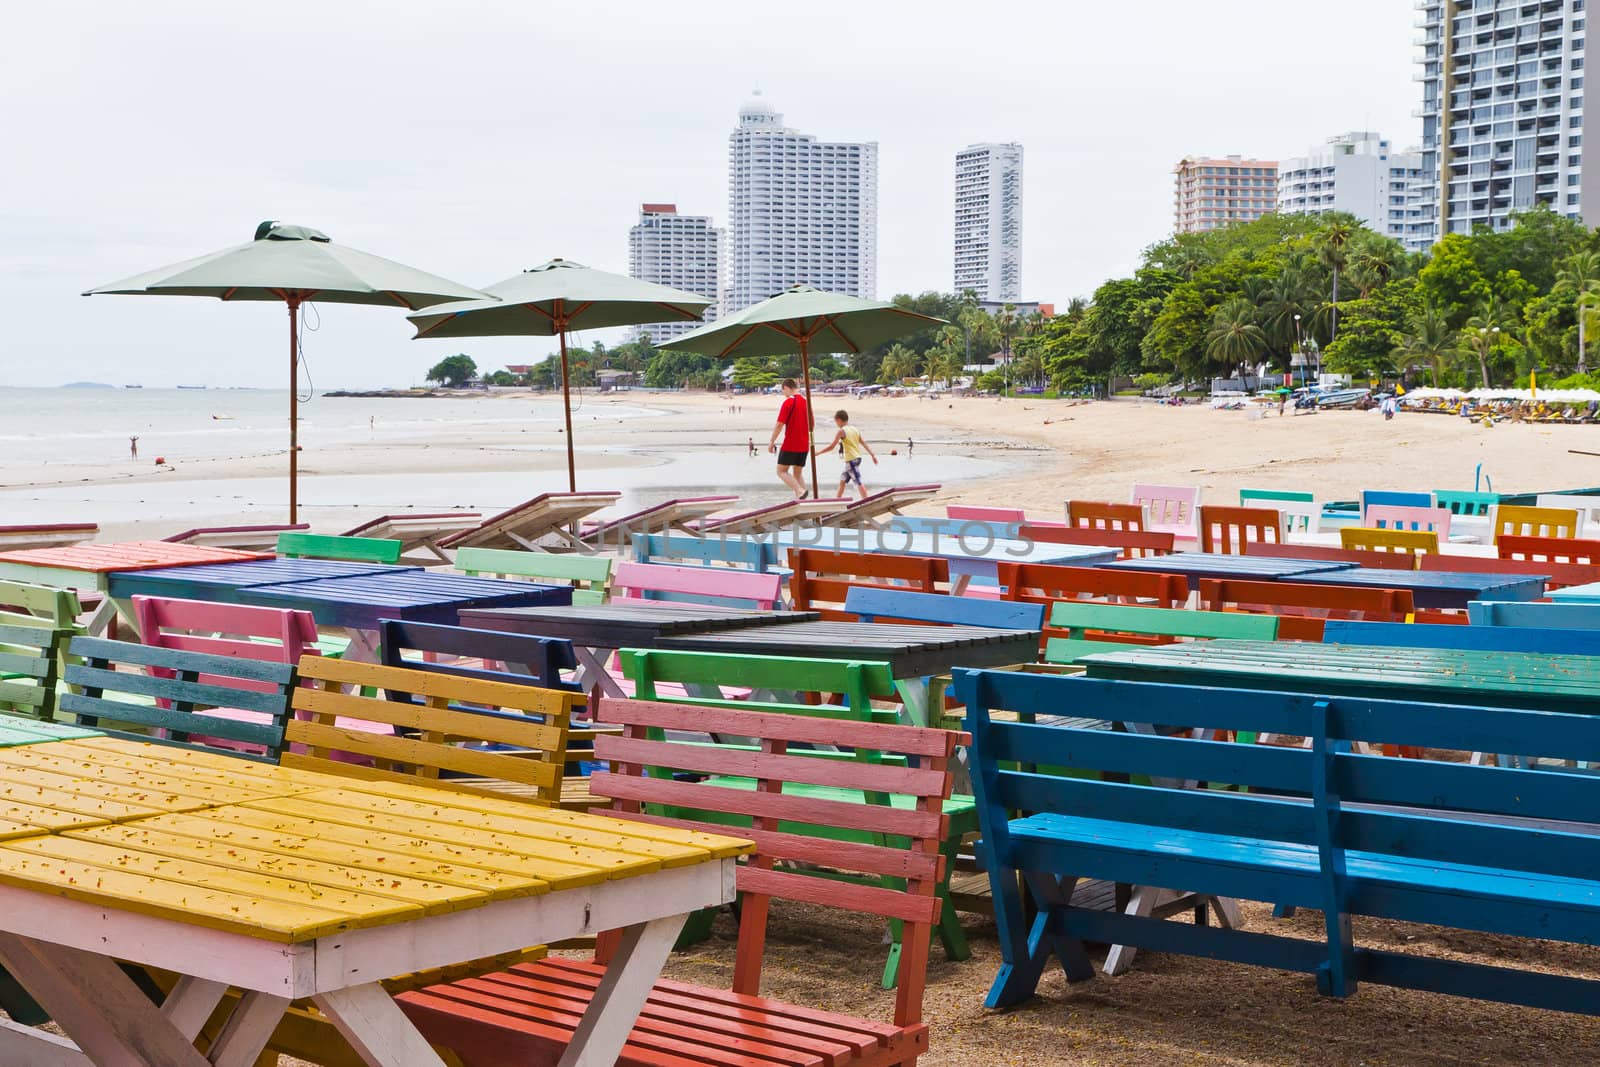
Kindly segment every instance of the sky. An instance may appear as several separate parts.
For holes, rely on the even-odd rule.
[[[971,3],[812,0],[806,4],[587,2],[295,0],[259,5],[142,0],[136,4],[8,4],[0,44],[0,316],[0,384],[46,386],[72,381],[284,387],[287,377],[287,318],[281,306],[171,297],[79,296],[88,288],[248,240],[263,218],[312,225],[347,245],[479,287],[557,256],[625,274],[628,231],[642,202],[676,202],[683,211],[726,220],[727,140],[742,102],[758,88],[792,127],[825,139],[879,143],[878,295],[950,288],[954,153],[969,143],[1020,140],[1025,149],[1022,298],[1061,304],[1136,266],[1141,250],[1172,231],[1172,165],[1187,153],[1287,158],[1348,129],[1377,129],[1399,148],[1419,139],[1411,5],[1400,0],[1144,0]],[[536,360],[554,350],[552,338],[415,341],[400,311],[326,304],[304,343],[316,388],[412,385],[442,356],[464,350],[486,368]]]

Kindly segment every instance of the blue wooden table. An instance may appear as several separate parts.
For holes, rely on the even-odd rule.
[[[1285,580],[1298,581],[1305,580],[1305,576],[1352,569],[1354,565],[1346,562],[1197,552],[1180,552],[1166,555],[1113,560],[1099,565],[1105,569],[1130,570],[1161,573],[1182,574],[1193,580],[1204,578],[1267,581]]]
[[[1589,583],[1581,585],[1572,586],[1552,591],[1549,595],[1551,600],[1560,603],[1587,604],[1600,604],[1600,583]]]
[[[1411,590],[1417,609],[1465,609],[1470,602],[1480,598],[1495,600],[1526,601],[1538,599],[1543,595],[1545,578],[1539,576],[1438,571],[1407,571],[1355,568],[1295,577],[1295,582]]]
[[[140,595],[202,600],[219,603],[240,603],[240,592],[246,588],[322,579],[417,571],[422,568],[365,563],[312,559],[266,559],[245,562],[114,572],[109,576],[108,594],[118,600]]]

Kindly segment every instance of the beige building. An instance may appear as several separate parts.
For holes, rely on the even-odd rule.
[[[1175,166],[1175,233],[1203,232],[1238,222],[1253,220],[1276,210],[1278,167],[1277,161],[1247,159],[1233,155],[1220,158],[1187,156]]]

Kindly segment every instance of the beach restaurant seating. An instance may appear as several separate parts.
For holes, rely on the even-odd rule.
[[[66,648],[75,631],[69,626],[55,626],[30,617],[0,611],[0,714],[23,716],[48,722],[54,719]]]
[[[247,550],[273,549],[280,534],[310,531],[309,523],[290,524],[261,524],[191,528],[164,538],[166,542]]]
[[[1590,566],[1600,565],[1600,540],[1571,538],[1556,536],[1519,536],[1507,534],[1497,539],[1496,548],[1501,559]]]
[[[1593,1011],[1600,981],[1538,972],[1539,949],[1527,950],[1534,966],[1519,970],[1510,951],[1494,965],[1357,946],[1351,922],[1356,916],[1590,945],[1600,938],[1600,901],[1592,890],[1600,852],[1600,777],[1558,767],[1527,769],[1396,758],[1354,751],[1353,742],[1470,752],[1493,751],[1512,736],[1529,755],[1584,759],[1600,744],[1600,725],[1592,715],[1237,690],[958,669],[953,684],[968,710],[969,753],[982,821],[981,856],[992,886],[1003,963],[985,1001],[990,1008],[1013,1006],[1031,997],[1053,956],[1074,982],[1093,976],[1085,942],[1119,944],[1312,974],[1322,994],[1348,997],[1365,981],[1568,1011]],[[1076,907],[1062,888],[1078,878],[1100,878],[1322,910],[1324,939],[1222,928]],[[1162,724],[1204,737],[1222,730],[1308,737],[1310,748],[1228,744],[1154,732],[1106,732],[1063,721],[1047,727],[996,718],[995,711],[1053,712],[1063,707],[1086,717]],[[1073,778],[1036,774],[1026,764],[1065,764],[1089,773]],[[1036,916],[1025,913],[1018,877],[1024,870]]]
[[[964,505],[946,505],[946,518],[954,520],[990,522],[1002,525],[1026,523],[1027,518],[1023,509],[1017,508]]]
[[[344,532],[341,536],[399,540],[402,544],[402,556],[421,551],[441,562],[449,563],[450,559],[439,543],[443,538],[475,528],[482,519],[481,513],[469,511],[452,511],[435,513],[383,515]]]
[[[1600,565],[1544,561],[1519,558],[1514,559],[1434,555],[1416,556],[1418,568],[1425,571],[1446,571],[1544,576],[1546,591],[1554,589],[1600,581]],[[1505,538],[1499,547],[1502,554],[1523,539]],[[1594,542],[1561,540],[1562,545],[1586,545]],[[1385,559],[1385,554],[1370,554],[1375,559]]]
[[[988,600],[969,602],[967,598],[881,587],[853,586],[846,591],[845,611],[863,622],[906,623],[930,625],[957,625],[998,629],[1041,630],[1045,607],[1041,604],[1009,600]]]
[[[1110,603],[1143,604],[1156,607],[1181,608],[1188,602],[1189,590],[1187,578],[1182,575],[1044,564],[1026,564],[1006,561],[999,563],[997,576],[1003,599],[1041,605],[1048,610],[1058,601],[1094,601]],[[1047,619],[1041,633],[1040,652],[1044,652],[1050,639],[1070,637],[1068,630],[1052,627]]]
[[[844,552],[807,548],[791,548],[789,552],[791,608],[798,611],[818,611],[825,620],[853,620],[855,616],[844,607],[850,588],[857,586],[896,588],[931,593],[942,593],[949,589],[948,561],[941,558],[865,552]]]
[[[1264,543],[1252,543],[1245,546],[1244,555],[1351,563],[1370,569],[1416,570],[1418,558],[1405,553],[1367,551],[1327,546],[1289,543],[1278,544]],[[1460,557],[1436,557],[1449,559],[1456,565],[1452,567],[1436,568],[1461,570],[1465,561]],[[1479,560],[1471,560],[1475,565]]]
[[[1321,505],[1317,503],[1313,493],[1287,490],[1239,489],[1239,503],[1241,507],[1265,507],[1277,510],[1283,517],[1284,532],[1289,535],[1298,533],[1312,535],[1321,532]]]
[[[1129,529],[1028,523],[1019,526],[1018,535],[1021,540],[1048,543],[1095,546],[1117,548],[1121,559],[1171,554],[1175,547],[1175,535],[1169,532],[1157,532]]]
[[[611,601],[667,600],[772,611],[782,599],[782,577],[777,574],[763,574],[729,569],[637,563],[625,561],[617,564],[613,577]]]
[[[613,557],[570,553],[465,547],[457,552],[454,565],[457,570],[469,576],[528,579],[539,583],[569,585],[573,588],[572,601],[573,605],[591,605],[604,603],[608,596],[613,564]]]
[[[1547,508],[1507,505],[1498,505],[1492,513],[1495,543],[1505,536],[1521,536],[1555,538],[1578,538],[1581,534],[1581,513],[1575,508]]]
[[[286,533],[278,535],[277,554],[284,558],[301,558],[384,564],[398,564],[404,546],[400,540],[374,538],[307,534],[303,533]]]
[[[1388,553],[1415,555],[1440,553],[1438,531],[1383,529],[1360,527],[1345,527],[1340,530],[1342,548],[1378,555]]]
[[[1455,516],[1478,517],[1487,516],[1492,508],[1500,502],[1500,494],[1489,492],[1435,490],[1433,494],[1434,506],[1447,509]]]
[[[1368,509],[1374,505],[1383,506],[1414,507],[1427,508],[1434,506],[1432,493],[1424,492],[1381,490],[1363,490],[1360,495],[1361,525],[1369,525],[1366,517]]]
[[[580,528],[580,536],[584,543],[597,547],[609,546],[619,550],[628,546],[630,536],[638,534],[678,532],[693,535],[694,524],[717,512],[733,507],[739,500],[738,495],[714,495],[709,496],[674,498],[623,516],[586,523]]]
[[[621,496],[620,491],[598,492],[552,492],[542,494],[490,517],[470,529],[446,536],[438,542],[441,549],[450,550],[471,547],[539,549],[541,541],[549,540],[559,545],[578,547],[577,539],[571,532],[583,519],[615,503]]]
[[[1178,486],[1151,484],[1136,484],[1132,487],[1130,502],[1139,506],[1144,511],[1144,530],[1172,533],[1180,539],[1197,541],[1199,537],[1198,515],[1201,499],[1201,489],[1197,486]]]
[[[1452,515],[1448,508],[1421,507],[1375,504],[1366,509],[1363,525],[1369,528],[1383,529],[1435,531],[1441,543],[1449,541]]]
[[[1324,627],[1323,643],[1391,647],[1433,648],[1493,652],[1526,652],[1556,655],[1600,655],[1600,631],[1529,626],[1448,626],[1341,620],[1329,620]]]
[[[1049,626],[1067,636],[1047,638],[1044,662],[1070,666],[1086,655],[1116,650],[1129,644],[1168,644],[1180,639],[1199,640],[1226,639],[1272,641],[1278,637],[1279,620],[1276,616],[1118,605],[1076,601],[1060,601],[1050,611]]]
[[[1361,619],[1390,622],[1406,622],[1415,612],[1412,591],[1406,590],[1301,583],[1202,578],[1199,584],[1199,600],[1203,609],[1210,611],[1231,611],[1272,615],[1278,619],[1277,639],[1282,640],[1322,641],[1326,619]]]
[[[1282,514],[1275,509],[1207,505],[1199,508],[1200,546],[1202,552],[1226,554],[1244,554],[1247,545],[1254,543],[1280,543],[1285,540]]]
[[[1600,630],[1600,604],[1474,601],[1467,606],[1470,623],[1475,626],[1520,627],[1536,627],[1549,629]]]
[[[1145,531],[1145,510],[1139,503],[1122,504],[1109,502],[1080,500],[1067,500],[1066,505],[1067,522],[1070,527],[1122,531]]]
[[[703,536],[760,533],[779,530],[801,524],[826,520],[838,513],[846,502],[841,498],[804,499],[792,499],[731,514],[710,516],[693,525],[695,531]]]
[[[1578,493],[1556,493],[1550,494],[1543,493],[1535,495],[1535,506],[1542,508],[1569,509],[1579,510],[1583,526],[1593,523],[1600,523],[1600,495],[1593,495]]]
[[[614,816],[743,836],[756,841],[757,851],[738,866],[737,883],[742,902],[731,991],[664,979],[657,981],[617,1063],[633,1067],[679,1063],[811,1063],[845,1067],[911,1066],[928,1048],[928,1028],[921,1018],[931,928],[942,910],[935,890],[947,864],[939,852],[946,827],[943,798],[950,794],[950,763],[963,736],[944,730],[636,701],[607,702],[606,717],[627,727],[627,736],[599,738],[597,751],[618,770],[593,776],[593,791],[615,798]],[[603,934],[595,963],[552,958],[486,976],[403,993],[396,999],[431,1043],[448,1049],[467,1067],[554,1061],[567,1043],[587,1002],[603,981],[615,938]],[[791,900],[904,923],[893,1023],[883,1024],[792,1005],[759,995],[769,916],[774,900]],[[682,732],[735,734],[755,738],[754,749],[729,751],[671,738]],[[882,754],[882,762],[808,758],[798,752],[808,745],[835,745]],[[881,805],[813,799],[795,793],[814,784],[887,799]],[[739,790],[710,786],[683,777],[722,773],[743,775],[753,787]],[[795,866],[824,868],[850,879],[826,878]],[[723,819],[761,826],[730,831]]]
[[[942,489],[942,484],[932,483],[893,487],[876,492],[850,503],[846,507],[824,515],[822,522],[838,526],[848,526],[870,524],[876,525],[880,519],[900,515],[905,507],[930,499]]]
[[[755,538],[669,534],[635,534],[631,539],[632,556],[635,562],[709,566],[720,565],[762,573],[779,570],[783,550],[771,540]]]
[[[96,523],[56,523],[52,524],[10,524],[0,525],[0,548],[6,551],[45,548],[76,544],[90,540],[100,531]]]

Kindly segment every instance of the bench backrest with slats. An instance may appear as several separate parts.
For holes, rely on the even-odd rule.
[[[850,588],[858,586],[901,589],[931,593],[947,589],[949,581],[948,562],[942,558],[862,552],[840,552],[817,549],[791,548],[789,552],[791,602],[794,609],[819,611],[826,620],[848,620],[855,617],[844,608]]]
[[[1201,502],[1201,489],[1197,486],[1182,486],[1147,484],[1136,484],[1132,487],[1130,501],[1144,510],[1144,529],[1171,532],[1184,539],[1198,539],[1198,512]]]
[[[1546,590],[1600,581],[1600,565],[1595,565],[1518,559],[1425,555],[1417,557],[1419,569],[1426,571],[1447,571],[1538,576],[1546,578]],[[1506,538],[1505,543],[1522,539]],[[1380,558],[1379,554],[1372,554],[1375,559]],[[1584,544],[1589,542],[1564,542]]]
[[[1003,600],[981,600],[938,593],[927,593],[857,586],[847,590],[845,609],[863,622],[906,622],[939,625],[959,625],[1003,629],[1040,630],[1045,609],[1042,604]]]
[[[1600,655],[1600,632],[1589,630],[1553,629],[1536,626],[1465,626],[1330,620],[1324,626],[1323,643],[1391,647],[1456,649],[1490,652],[1526,652],[1559,655]]]
[[[317,654],[317,627],[310,611],[230,604],[139,595],[133,598],[135,618],[144,644],[171,649],[294,664],[305,654]]]
[[[72,639],[69,652],[75,661],[68,664],[65,676],[72,690],[60,696],[57,719],[116,736],[276,761],[282,747],[289,695],[297,674],[295,664],[195,652],[81,636]],[[253,713],[247,718],[211,714],[212,709]],[[315,662],[322,657],[307,656],[301,663]]]
[[[1184,575],[1055,565],[1000,562],[997,569],[997,580],[1002,588],[1002,599],[1041,605],[1047,609],[1059,601],[1083,601],[1144,603],[1154,607],[1177,608],[1186,604],[1189,596],[1188,580]],[[1041,653],[1050,639],[1069,637],[1068,631],[1051,626],[1047,617],[1041,635]]]
[[[775,608],[782,597],[782,580],[778,574],[764,574],[721,568],[636,563],[625,561],[617,565],[613,577],[612,600],[666,600],[766,610]]]
[[[1430,507],[1433,505],[1432,493],[1408,491],[1363,490],[1360,495],[1360,506],[1363,525],[1367,525],[1365,517],[1370,506]]]
[[[1468,604],[1468,615],[1472,625],[1498,627],[1533,627],[1578,630],[1600,630],[1600,604],[1473,601]]]
[[[1414,555],[1439,553],[1439,536],[1437,531],[1383,529],[1360,527],[1345,527],[1340,530],[1341,543],[1343,548],[1377,554],[1388,553]]]
[[[1482,492],[1435,490],[1433,494],[1434,506],[1447,509],[1454,515],[1471,517],[1488,515],[1491,508],[1499,503],[1500,495],[1492,492]]]
[[[296,717],[288,721],[285,740],[304,751],[284,751],[281,765],[376,780],[417,781],[473,793],[494,792],[457,781],[459,776],[497,780],[533,789],[532,801],[555,807],[559,802],[572,705],[583,698],[577,693],[427,671],[310,657],[299,664],[303,685],[292,694]],[[336,722],[342,717],[392,725],[394,734],[342,728]],[[387,696],[364,695],[376,689]]]
[[[678,534],[636,534],[631,537],[632,557],[635,562],[682,565],[726,565],[734,568],[765,573],[778,569],[783,551],[768,539],[708,535],[703,537]]]
[[[1243,554],[1247,545],[1259,543],[1279,543],[1286,539],[1282,514],[1274,509],[1249,507],[1207,506],[1199,508],[1200,543],[1202,552],[1229,554]]]
[[[1170,532],[1113,529],[1094,527],[1065,527],[1052,524],[1022,524],[1017,531],[1021,540],[1047,543],[1084,545],[1117,548],[1122,559],[1171,554],[1174,550],[1176,535]]]
[[[591,793],[613,798],[613,816],[750,838],[758,847],[738,868],[737,883],[743,900],[732,990],[751,996],[759,993],[770,899],[778,898],[900,920],[905,923],[894,1022],[901,1027],[919,1022],[931,926],[941,910],[935,891],[943,872],[940,848],[949,827],[941,806],[951,791],[949,764],[964,736],[951,731],[886,724],[809,719],[800,716],[629,700],[607,703],[606,720],[625,726],[625,736],[596,738],[596,754],[614,769],[590,776]],[[785,794],[785,783],[822,785],[904,800],[900,803],[869,804]],[[716,748],[689,741],[651,739],[685,732],[739,735],[756,739],[755,751]],[[820,759],[798,753],[807,745],[835,745],[894,757],[876,761]],[[660,768],[695,775],[732,775],[755,780],[753,790],[703,784],[659,773]],[[734,815],[747,826],[731,830],[726,823],[654,814],[664,810]],[[789,868],[797,863],[857,877],[846,882]],[[859,841],[861,834],[882,835],[875,844]]]
[[[1106,501],[1070,500],[1066,502],[1067,525],[1078,528],[1136,532],[1145,530],[1145,511],[1137,501],[1125,504]]]
[[[1208,640],[1213,639],[1276,640],[1280,621],[1273,616],[1063,601],[1053,606],[1049,626],[1068,635],[1047,639],[1044,660],[1049,663],[1071,663],[1089,653],[1111,651],[1130,643],[1164,643],[1176,639]]]
[[[880,662],[732,654],[625,649],[617,654],[624,676],[634,684],[637,697],[643,700],[664,699],[658,687],[665,682],[691,687],[722,686],[747,687],[753,691],[839,694],[840,705],[800,703],[751,697],[745,699],[695,695],[683,699],[684,703],[770,711],[819,717],[845,717],[863,721],[896,721],[894,709],[875,710],[872,700],[892,700],[897,692],[889,665]]]
[[[1426,556],[1416,557],[1406,553],[1378,552],[1314,545],[1285,543],[1281,544],[1248,544],[1245,549],[1244,555],[1354,563],[1368,569],[1416,570],[1417,560],[1431,558]],[[1460,569],[1458,557],[1455,569]]]
[[[1240,506],[1247,507],[1262,503],[1273,505],[1284,502],[1311,503],[1315,501],[1315,495],[1309,492],[1284,490],[1255,489],[1241,488],[1238,494]]]
[[[69,628],[53,626],[33,617],[0,612],[0,712],[48,721],[54,718],[58,687],[65,658],[64,653],[74,632]]]
[[[277,538],[277,555],[284,558],[307,558],[383,564],[397,564],[404,548],[403,541],[378,538],[319,535],[303,533],[284,533]]]
[[[1340,618],[1404,623],[1415,611],[1413,594],[1410,590],[1228,579],[1200,579],[1199,597],[1202,608],[1215,612],[1235,611],[1268,614],[1278,617],[1278,639],[1319,641],[1323,638],[1324,620]]]
[[[20,582],[0,581],[0,614],[31,616],[47,626],[60,629],[72,629],[81,610],[75,591]]]
[[[1582,525],[1586,529],[1590,523],[1600,522],[1600,496],[1578,493],[1540,493],[1535,496],[1534,504],[1538,507],[1562,509],[1571,508],[1579,511],[1583,521]]]
[[[573,605],[592,605],[605,603],[613,567],[612,557],[577,553],[556,553],[473,547],[459,549],[455,559],[455,568],[468,576],[533,579],[542,583],[571,585],[573,589],[572,601]]]
[[[1436,531],[1441,542],[1449,540],[1452,515],[1448,508],[1415,507],[1376,504],[1367,508],[1363,522],[1366,527],[1383,529]]]
[[[386,620],[380,625],[381,659],[384,665],[463,677],[579,692],[580,686],[562,678],[561,671],[576,669],[577,661],[571,640],[439,624]]]
[[[955,520],[976,520],[1004,524],[1025,522],[1027,518],[1022,508],[1014,508],[970,505],[946,505],[946,517]]]
[[[1508,536],[1554,538],[1578,538],[1581,534],[1580,512],[1573,508],[1545,508],[1501,504],[1491,512],[1495,543]]]
[[[1497,540],[1497,552],[1502,559],[1594,566],[1600,565],[1600,540],[1563,537],[1521,536],[1507,534]]]

